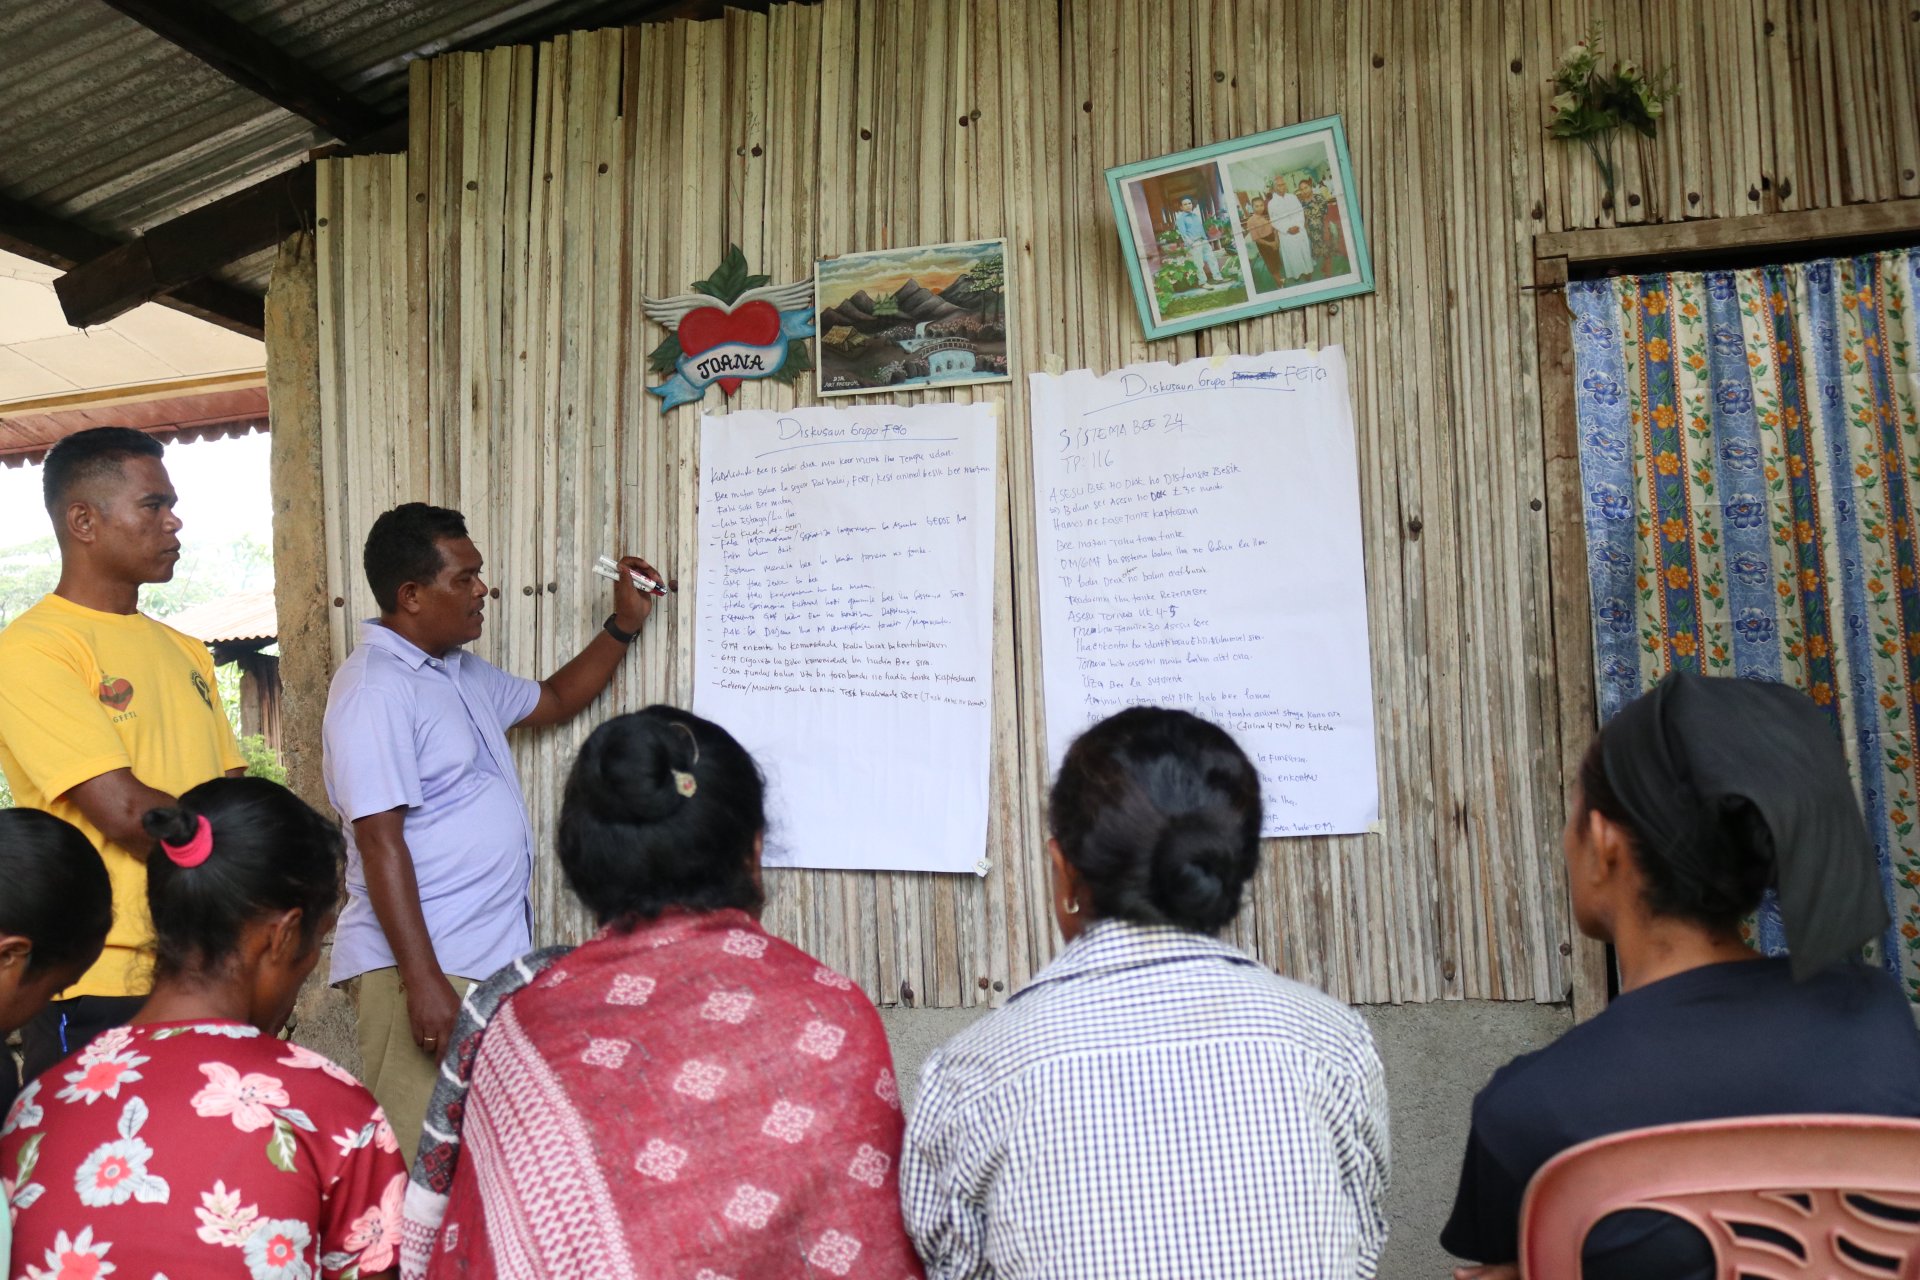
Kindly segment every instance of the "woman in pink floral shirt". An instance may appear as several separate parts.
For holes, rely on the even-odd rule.
[[[353,1077],[316,1053],[277,1039],[335,911],[341,847],[337,831],[285,789],[258,779],[218,779],[187,792],[178,808],[152,811],[144,822],[157,841],[149,859],[149,899],[158,941],[154,992],[132,1025],[106,1031],[22,1092],[0,1133],[0,1173],[14,1215],[13,1280],[214,1280],[369,1280],[393,1274],[406,1175],[391,1131],[373,1098]]]

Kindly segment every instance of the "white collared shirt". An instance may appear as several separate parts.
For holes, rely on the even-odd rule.
[[[944,1045],[929,1059],[909,1124],[900,1170],[904,1217],[932,1280],[1149,1280],[1344,1280],[1375,1275],[1387,1233],[1383,1212],[1389,1161],[1387,1102],[1382,1069],[1366,1025],[1354,1011],[1321,992],[1276,975],[1224,942],[1176,928],[1105,920],[1074,941],[1001,1011]]]

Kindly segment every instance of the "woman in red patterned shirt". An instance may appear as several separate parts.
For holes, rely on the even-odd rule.
[[[109,1030],[29,1085],[14,1104],[0,1142],[0,1167],[15,1218],[13,1274],[25,1280],[247,1277],[251,1280],[371,1280],[394,1273],[405,1171],[383,1114],[364,1087],[321,1055],[277,1039],[336,909],[341,848],[338,830],[285,789],[262,779],[208,781],[143,821],[156,843],[149,857],[148,897],[158,943],[153,994],[130,1025]]]
[[[534,953],[472,993],[430,1113],[408,1196],[404,1274],[470,1278],[535,1274],[555,1280],[771,1280],[847,1276],[915,1280],[923,1274],[902,1226],[895,1173],[903,1127],[889,1049],[876,1010],[850,981],[760,928],[763,783],[751,756],[719,725],[661,705],[605,723],[586,742],[568,780],[557,839],[566,881],[603,927],[577,950]]]

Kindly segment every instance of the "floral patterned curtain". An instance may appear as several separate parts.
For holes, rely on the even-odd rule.
[[[1847,749],[1886,883],[1893,925],[1870,952],[1920,1001],[1920,794],[1915,784],[1916,716],[1920,714],[1920,582],[1916,582],[1920,472],[1920,378],[1915,301],[1920,292],[1920,249],[1743,270],[1588,281],[1569,285],[1599,702],[1605,718],[1673,669],[1784,681],[1810,693]],[[1756,926],[1761,947],[1776,952],[1783,946],[1777,916],[1764,909]]]

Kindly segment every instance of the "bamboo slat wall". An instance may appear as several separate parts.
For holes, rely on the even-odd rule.
[[[322,465],[334,662],[370,607],[357,550],[375,512],[421,496],[465,509],[499,592],[481,651],[510,670],[545,675],[589,637],[608,607],[587,566],[597,552],[629,547],[680,577],[683,595],[660,611],[601,710],[690,697],[697,415],[660,413],[642,359],[661,335],[639,316],[639,295],[681,293],[735,242],[777,282],[804,276],[818,254],[1006,235],[1017,350],[1012,385],[928,393],[927,400],[998,400],[1003,426],[990,876],[983,878],[793,872],[770,874],[768,925],[857,978],[876,998],[951,1006],[1000,1000],[1046,961],[1054,945],[1041,852],[1044,767],[1025,373],[1341,342],[1354,378],[1384,814],[1378,835],[1272,843],[1237,938],[1279,968],[1356,1002],[1565,998],[1569,931],[1556,837],[1562,810],[1549,576],[1585,570],[1549,564],[1531,281],[1533,233],[1613,222],[1585,153],[1545,138],[1547,79],[1561,50],[1602,17],[1612,47],[1648,66],[1677,61],[1683,89],[1655,146],[1626,149],[1620,221],[1724,216],[1919,195],[1920,23],[1905,4],[1795,0],[1460,0],[1338,5],[1292,0],[829,0],[416,63],[409,153],[323,163],[318,247]],[[1380,286],[1374,295],[1153,344],[1141,341],[1101,175],[1104,167],[1332,113],[1344,115]],[[594,715],[578,725],[519,740],[519,763],[543,848],[535,904],[542,941],[582,931],[546,848],[565,768]],[[734,404],[752,409],[810,402],[812,393],[747,382]]]

